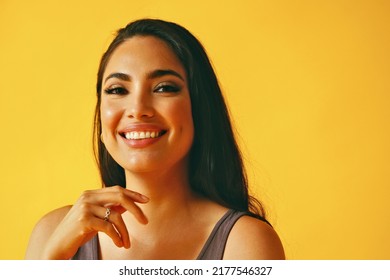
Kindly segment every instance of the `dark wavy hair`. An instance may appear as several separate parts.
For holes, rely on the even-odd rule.
[[[135,36],[154,36],[165,42],[177,56],[186,71],[191,102],[194,127],[194,138],[189,157],[189,180],[192,191],[226,207],[242,211],[248,211],[255,216],[264,218],[265,214],[261,202],[248,194],[248,184],[241,154],[235,139],[227,107],[216,76],[207,54],[202,45],[189,31],[178,24],[156,19],[142,19],[129,23],[126,27],[119,29],[115,37],[102,57],[98,71],[96,88],[97,98],[94,123],[94,153],[100,172],[103,185],[108,187],[115,185],[126,186],[124,169],[113,159],[106,149],[100,138],[101,132],[101,119],[100,110],[102,83],[103,75],[107,64],[112,54],[117,47],[126,40]]]

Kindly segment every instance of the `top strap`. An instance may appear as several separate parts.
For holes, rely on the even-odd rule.
[[[227,240],[231,230],[239,218],[249,213],[237,211],[231,209],[226,212],[222,218],[218,221],[201,251],[197,259],[200,260],[222,260]]]

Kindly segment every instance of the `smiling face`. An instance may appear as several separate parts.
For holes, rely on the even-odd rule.
[[[135,36],[125,41],[115,49],[107,65],[103,75],[100,112],[101,116],[102,139],[106,148],[113,158],[128,172],[150,172],[160,170],[168,170],[174,168],[186,168],[186,159],[192,144],[194,133],[190,98],[185,70],[179,60],[165,42],[155,37],[149,36]]]

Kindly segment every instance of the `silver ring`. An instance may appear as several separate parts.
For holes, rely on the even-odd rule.
[[[111,209],[110,208],[106,208],[105,216],[104,217],[104,221],[108,221],[109,219],[109,217],[111,213]]]

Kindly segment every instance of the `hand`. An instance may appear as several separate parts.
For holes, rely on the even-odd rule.
[[[146,217],[142,211],[135,203],[147,203],[150,199],[140,194],[118,186],[114,186],[97,190],[85,191],[80,197],[64,218],[59,224],[47,242],[43,254],[45,259],[69,259],[77,252],[78,248],[89,240],[100,231],[106,233],[113,241],[116,246],[121,247],[130,248],[130,240],[128,232],[121,215],[128,210],[140,223],[145,224],[148,222]],[[107,221],[104,220],[107,208],[110,208],[111,212]]]

